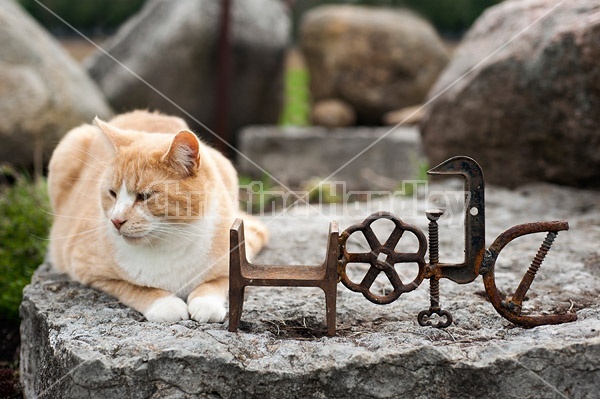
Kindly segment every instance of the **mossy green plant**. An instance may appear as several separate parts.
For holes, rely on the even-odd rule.
[[[286,69],[285,76],[285,98],[284,107],[280,121],[280,125],[285,126],[306,126],[310,124],[310,108],[309,73],[307,69],[303,67],[294,67]]]
[[[411,164],[413,164],[416,170],[416,173],[413,179],[409,181],[404,181],[400,182],[396,189],[397,191],[401,192],[403,196],[411,197],[416,194],[416,191],[419,184],[423,184],[429,181],[429,176],[427,172],[430,168],[428,162],[424,159],[414,157],[416,158],[411,159]]]
[[[323,180],[320,178],[315,177],[306,182],[303,187],[302,192],[307,193],[302,196],[303,200],[306,200],[312,203],[330,204],[337,203],[342,203],[344,199],[344,193],[340,192],[334,182]]]
[[[282,206],[280,196],[276,195],[278,191],[271,191],[276,189],[271,179],[267,174],[263,174],[261,179],[256,179],[246,175],[239,175],[238,179],[240,190],[240,208],[248,213],[259,214]]]
[[[16,180],[11,184],[0,185],[0,319],[11,321],[18,320],[18,311],[24,286],[30,282],[33,272],[43,262],[47,247],[47,239],[51,223],[51,219],[46,181],[41,178],[36,180],[16,174]]]

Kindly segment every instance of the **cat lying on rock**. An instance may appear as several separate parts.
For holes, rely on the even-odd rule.
[[[124,304],[141,312],[149,321],[172,322],[191,318],[200,322],[222,322],[226,314],[225,302],[228,288],[229,228],[239,215],[237,174],[231,162],[216,150],[201,142],[188,128],[183,119],[144,111],[134,111],[104,122],[96,118],[93,125],[87,124],[71,130],[62,140],[54,152],[49,167],[48,186],[54,217],[50,238],[50,261],[55,269],[86,285],[99,289],[115,297]],[[246,229],[246,245],[251,256],[259,252],[268,240],[268,232],[263,224],[243,213]]]

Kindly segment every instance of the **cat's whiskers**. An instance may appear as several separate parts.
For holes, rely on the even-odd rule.
[[[61,217],[74,219],[83,220],[93,220],[102,221],[105,219],[101,218],[93,218],[77,216],[60,214],[54,213],[50,211],[43,209],[41,209],[41,211],[49,215],[56,217]]]
[[[158,240],[169,243],[169,240],[165,237],[163,237],[159,235],[151,233],[148,233],[147,236],[155,239]],[[150,245],[153,249],[154,247],[150,241],[149,242]]]
[[[79,244],[80,243],[85,239],[91,238],[92,237],[97,234],[101,233],[101,230],[92,230],[94,231],[89,231],[80,237],[78,237],[78,239],[73,241],[72,243],[63,247],[64,248],[69,248]]]
[[[38,237],[37,238],[47,241],[52,241],[65,239],[70,238],[77,237],[90,232],[98,231],[106,228],[104,227],[106,226],[100,226],[98,227],[97,227],[70,235],[59,237],[46,238]]]
[[[163,242],[171,245],[173,241],[168,238],[174,238],[181,239],[187,241],[191,244],[197,245],[197,242],[190,238],[189,232],[184,231],[180,229],[174,229],[156,224],[148,229],[139,230],[128,232],[130,233],[143,232],[143,234],[138,236],[131,236],[131,238],[139,238],[143,239],[147,242],[149,242],[149,237]],[[155,246],[151,245],[152,249]]]
[[[198,242],[191,239],[189,232],[174,230],[176,229],[165,228],[159,225],[154,227],[152,231],[158,232],[170,237],[174,237],[178,238],[183,239],[195,245],[198,245]],[[161,237],[164,241],[168,241],[167,237]],[[192,234],[192,236],[198,236],[193,234]]]
[[[201,228],[192,224],[184,223],[162,223],[167,226],[166,230],[162,225],[162,231],[172,236],[184,239],[195,245],[201,245],[202,239],[207,237],[203,234],[196,234],[188,229],[194,229],[199,232],[204,232]],[[184,229],[170,226],[180,226],[186,227]],[[195,237],[201,239],[197,241],[190,238]]]
[[[101,233],[101,231],[96,229],[92,229],[84,232],[81,232],[79,237],[71,243],[68,245],[63,246],[64,249],[73,247],[74,246],[79,244],[85,239],[91,238],[92,237],[97,234]],[[50,241],[50,239],[48,239],[40,237],[33,235],[33,237],[37,238],[37,239]],[[77,261],[81,259],[80,258],[79,255],[76,259]]]
[[[164,222],[164,221],[160,223],[164,226],[165,225],[170,227],[174,225],[173,230],[178,230],[187,234],[189,233],[188,229],[194,229],[200,232],[204,231],[201,227],[197,226],[192,223],[170,222]],[[181,226],[184,228],[179,228],[176,226]]]

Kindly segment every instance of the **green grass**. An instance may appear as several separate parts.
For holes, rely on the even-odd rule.
[[[256,179],[245,175],[239,175],[238,180],[240,188],[240,205],[241,209],[250,213],[258,213],[272,209],[272,207],[277,205],[276,197],[270,191],[275,188],[270,178],[264,173],[260,179]],[[260,184],[253,185],[258,182]]]
[[[319,203],[325,204],[342,203],[344,199],[344,194],[336,190],[336,188],[333,182],[323,180],[320,178],[314,178],[307,181],[302,188],[302,192],[308,193],[305,199],[311,203]]]
[[[307,69],[303,68],[288,68],[285,73],[285,98],[284,107],[280,121],[280,125],[287,126],[306,126],[310,124],[310,103],[309,80],[309,74]]]
[[[403,192],[402,195],[409,197],[413,196],[418,185],[417,181],[418,182],[425,182],[429,181],[429,176],[427,173],[430,168],[428,162],[422,159],[414,158],[409,161],[414,165],[416,170],[416,174],[411,180],[414,184],[404,184],[404,181],[400,182],[395,190]]]
[[[16,182],[11,185],[0,185],[0,318],[8,320],[18,320],[18,310],[24,286],[30,282],[31,277],[37,266],[43,262],[47,244],[45,239],[48,235],[52,217],[48,213],[49,205],[46,182],[42,179],[36,182],[26,177],[18,176]]]

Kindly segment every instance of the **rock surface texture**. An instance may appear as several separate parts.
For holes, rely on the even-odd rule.
[[[110,117],[111,111],[99,89],[81,68],[53,38],[18,5],[13,0],[0,0],[0,162],[5,161],[21,166],[31,166],[36,161],[48,161],[51,152],[61,137],[72,128],[84,122],[89,122],[97,115],[104,118]]]
[[[70,281],[41,267],[25,291],[21,309],[22,323],[21,377],[27,397],[96,398],[268,398],[384,398],[389,397],[438,398],[595,398],[600,381],[600,273],[597,266],[600,259],[600,207],[595,193],[540,184],[515,191],[487,187],[487,245],[506,228],[523,222],[568,218],[572,230],[560,233],[523,304],[535,313],[576,310],[580,319],[568,324],[527,329],[516,327],[500,317],[486,300],[481,279],[464,286],[441,280],[441,305],[453,313],[455,324],[444,330],[417,326],[416,314],[429,306],[427,282],[390,305],[378,306],[338,285],[337,337],[325,338],[324,297],[320,290],[247,288],[241,331],[229,334],[226,323],[202,325],[192,321],[159,324],[144,321],[141,315],[117,303],[112,297]],[[377,201],[348,208],[344,216],[341,211],[323,207],[321,216],[299,207],[280,218],[264,218],[272,232],[272,241],[256,262],[294,264],[316,264],[323,260],[329,219],[338,219],[341,231],[377,209],[394,210],[406,221],[426,230],[425,212],[435,191],[446,191],[451,202],[457,192],[460,203],[462,185],[446,182],[421,192],[421,197]],[[538,235],[516,241],[499,256],[496,272],[498,287],[512,294],[543,239]],[[441,262],[459,261],[463,253],[461,215],[448,212],[440,222]],[[387,229],[385,225],[373,227],[381,239]],[[405,251],[413,250],[410,242],[400,242]],[[385,282],[376,282],[375,289],[386,289]],[[365,269],[359,267],[353,273],[360,278]],[[411,271],[401,268],[403,278]]]
[[[147,2],[141,11],[129,20],[104,47],[111,57],[99,51],[86,60],[89,73],[98,83],[115,110],[122,111],[143,107],[182,116],[200,133],[200,125],[192,117],[214,130],[218,68],[217,63],[217,46],[221,2],[210,0],[186,0],[180,1],[152,0]],[[283,57],[289,36],[290,20],[284,3],[276,0],[234,1],[231,13],[231,57],[232,66],[229,97],[230,103],[229,128],[234,131],[248,124],[268,124],[277,122],[282,100]],[[187,115],[172,103],[186,110]],[[115,62],[113,57],[125,66]]]
[[[310,88],[314,101],[335,97],[346,102],[355,108],[359,124],[374,125],[382,124],[382,117],[386,112],[421,103],[449,59],[436,32],[427,22],[408,12],[345,5],[339,6],[320,6],[308,12],[301,22],[300,45],[308,66],[311,78]]]
[[[550,0],[529,0],[525,1],[505,1],[485,12],[468,33],[448,66],[429,94],[434,100],[428,108],[428,116],[422,125],[425,151],[432,165],[458,153],[476,157],[484,169],[489,182],[507,186],[513,186],[532,181],[545,181],[577,186],[600,187],[600,70],[597,66],[600,58],[600,0],[577,0],[562,2]]]

